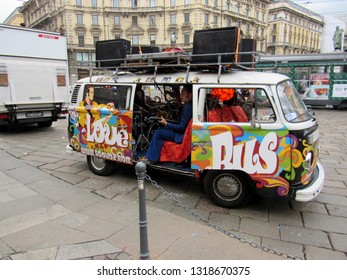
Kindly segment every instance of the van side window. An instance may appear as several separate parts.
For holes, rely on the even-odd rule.
[[[260,122],[265,122],[270,123],[275,122],[275,114],[270,101],[266,93],[263,89],[256,89],[255,94],[255,102],[256,116],[256,120]]]
[[[204,88],[199,90],[206,93],[204,119],[208,122],[249,122],[250,118],[247,117],[246,113],[242,107],[237,103],[237,88]]]
[[[111,85],[97,85],[86,85],[84,92],[84,101],[85,105],[90,105],[94,106],[107,105],[112,106],[116,109],[120,110],[129,109],[127,102],[128,96],[131,92],[131,87],[127,86]]]

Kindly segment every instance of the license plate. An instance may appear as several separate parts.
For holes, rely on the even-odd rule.
[[[29,112],[31,113],[26,113],[26,117],[42,117],[43,116],[43,112]]]

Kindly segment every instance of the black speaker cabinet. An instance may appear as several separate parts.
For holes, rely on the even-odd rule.
[[[124,62],[119,59],[123,59],[127,56],[126,55],[130,53],[131,46],[131,42],[127,40],[123,39],[117,39],[113,40],[109,40],[99,41],[96,44],[96,67],[113,67],[121,65],[120,64]],[[109,61],[101,61],[103,60],[111,60]]]
[[[226,28],[218,28],[214,29],[198,30],[194,32],[193,50],[192,55],[193,53],[192,62],[195,63],[218,63],[218,55],[198,56],[204,54],[229,53],[236,53],[231,55],[221,55],[221,62],[238,62],[238,54],[241,36],[241,32],[240,28],[236,27],[228,27]]]
[[[159,49],[160,48],[155,46],[151,46],[145,45],[147,46],[132,46],[131,49],[131,54],[139,54],[143,53],[141,54],[148,53],[156,53],[160,51]],[[141,53],[140,51],[141,49]]]
[[[241,46],[240,50],[241,54],[239,55],[239,62],[245,66],[246,67],[254,67],[254,61],[255,63],[254,56],[250,53],[246,54],[242,54],[244,52],[256,52],[256,40],[254,39],[242,39],[241,42]]]

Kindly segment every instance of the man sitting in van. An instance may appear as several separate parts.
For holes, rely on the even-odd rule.
[[[240,106],[242,108],[246,115],[249,121],[251,119],[252,115],[252,109],[254,105],[254,95],[252,91],[251,93],[251,90],[246,88],[242,88],[241,90],[237,92],[236,105]]]
[[[182,142],[185,131],[192,117],[192,87],[186,84],[182,89],[180,95],[181,100],[184,104],[182,108],[182,111],[179,123],[174,123],[166,121],[162,116],[158,122],[164,126],[155,131],[152,138],[148,149],[146,155],[147,157],[140,159],[150,164],[156,164],[159,160],[164,141],[174,142],[178,144]]]

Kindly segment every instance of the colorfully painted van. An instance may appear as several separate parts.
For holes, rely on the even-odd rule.
[[[69,145],[73,150],[86,155],[89,167],[96,174],[108,176],[118,164],[134,165],[145,154],[154,131],[160,127],[157,121],[158,117],[163,116],[170,121],[178,121],[182,104],[179,99],[180,88],[187,84],[192,85],[193,93],[192,103],[193,109],[192,119],[185,132],[182,143],[165,142],[158,163],[147,167],[160,171],[192,176],[203,182],[205,192],[216,205],[233,208],[245,205],[254,193],[261,195],[305,201],[312,200],[322,189],[324,181],[324,171],[318,159],[319,153],[319,128],[316,120],[307,109],[289,78],[280,74],[230,70],[209,71],[205,69],[164,71],[158,71],[156,66],[154,71],[118,71],[110,75],[93,76],[80,80],[74,85],[69,113],[69,123],[68,127]],[[249,90],[254,98],[250,117],[238,102],[238,93],[243,89]]]

